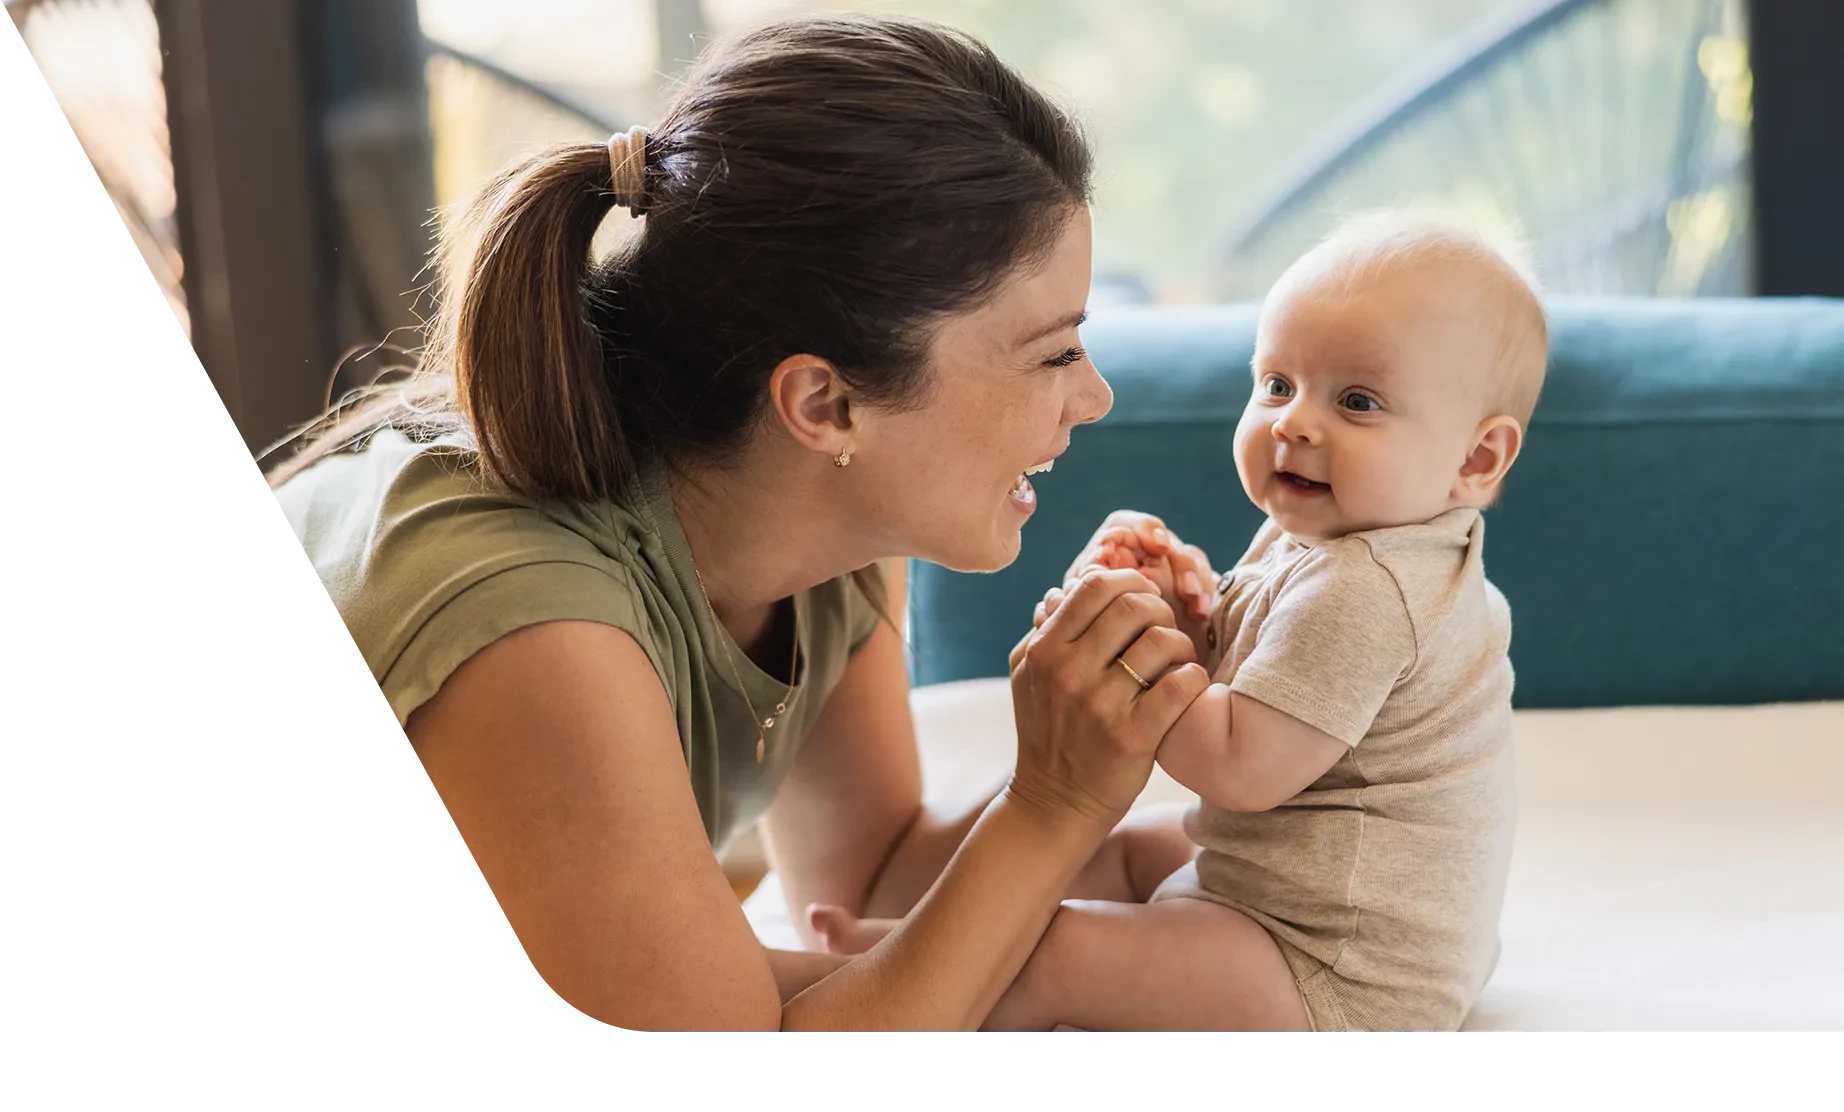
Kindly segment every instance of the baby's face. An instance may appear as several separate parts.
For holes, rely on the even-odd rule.
[[[1460,472],[1474,446],[1486,405],[1484,385],[1497,358],[1495,316],[1470,268],[1428,263],[1346,283],[1312,274],[1277,288],[1263,308],[1253,361],[1254,391],[1236,432],[1234,456],[1247,495],[1288,533],[1305,540],[1323,540],[1365,530],[1423,522],[1459,505]]]

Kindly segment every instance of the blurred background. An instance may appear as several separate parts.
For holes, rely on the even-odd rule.
[[[788,14],[845,8],[924,15],[970,30],[1081,115],[1099,150],[1095,304],[1179,304],[1253,298],[1341,214],[1382,205],[1440,206],[1517,240],[1549,293],[1677,297],[1844,293],[1844,243],[1833,229],[1844,153],[1836,104],[1844,104],[1843,44],[1814,36],[1836,25],[1835,0],[966,0],[517,0],[5,0],[18,27],[253,451],[415,347],[435,209],[460,201],[507,159],[559,140],[595,139],[657,117],[677,75],[712,38]]]

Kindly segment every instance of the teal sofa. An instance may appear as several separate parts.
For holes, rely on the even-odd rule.
[[[1512,604],[1517,704],[1525,708],[1766,703],[1844,698],[1844,301],[1557,300],[1552,306],[1552,364],[1525,450],[1488,522],[1487,571]],[[911,626],[917,684],[1002,675],[1007,652],[1029,620],[1031,609],[1106,513],[1124,507],[1156,513],[1225,568],[1242,552],[1260,519],[1238,486],[1230,451],[1232,431],[1249,392],[1255,306],[1098,312],[1084,340],[1115,394],[1114,410],[1101,422],[1078,430],[1055,472],[1034,479],[1041,499],[1014,565],[993,575],[964,575],[923,563],[912,567]]]

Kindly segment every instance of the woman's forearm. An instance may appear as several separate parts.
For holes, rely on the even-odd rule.
[[[783,1010],[783,1029],[880,1029],[975,1030],[1030,955],[1075,874],[1099,846],[1107,830],[1077,817],[1054,815],[1003,793],[977,820],[946,868],[909,917],[877,946],[799,994]]]
[[[997,788],[970,807],[954,812],[923,808],[888,857],[871,886],[860,914],[864,918],[900,918],[908,914],[938,878],[976,823],[999,793]]]

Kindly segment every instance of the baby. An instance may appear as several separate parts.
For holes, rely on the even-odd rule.
[[[1536,295],[1515,269],[1477,238],[1442,225],[1394,215],[1354,220],[1294,264],[1268,294],[1257,329],[1252,395],[1235,434],[1235,462],[1246,495],[1269,516],[1244,556],[1204,600],[1184,565],[1128,527],[1102,535],[1101,565],[1141,567],[1170,601],[1215,681],[1165,737],[1158,763],[1201,799],[1184,824],[1199,853],[1149,893],[1124,890],[1120,901],[1068,901],[989,1023],[1003,1027],[1457,1029],[1493,970],[1514,822],[1509,608],[1484,575],[1482,509],[1494,501],[1520,449],[1547,365],[1547,326]]]

